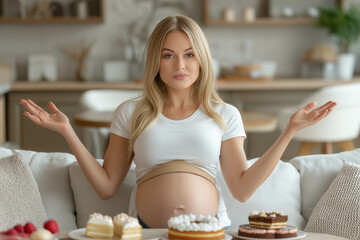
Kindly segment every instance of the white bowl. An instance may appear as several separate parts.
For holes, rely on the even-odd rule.
[[[275,75],[277,69],[277,65],[276,62],[272,61],[261,61],[258,63],[261,67],[260,72],[260,77],[271,78],[273,78]]]

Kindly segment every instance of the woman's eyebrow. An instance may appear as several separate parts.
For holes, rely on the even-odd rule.
[[[162,51],[168,51],[173,52],[175,51],[167,48],[163,48]],[[192,50],[192,47],[185,49],[184,52],[191,50]]]
[[[162,51],[166,51],[175,52],[172,50],[167,48],[163,48]]]

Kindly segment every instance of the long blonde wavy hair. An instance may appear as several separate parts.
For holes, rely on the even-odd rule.
[[[183,31],[189,38],[196,57],[200,65],[200,73],[192,88],[192,93],[197,95],[198,101],[207,115],[215,120],[215,122],[225,130],[225,124],[223,118],[214,111],[214,106],[224,103],[216,91],[215,78],[212,63],[212,59],[207,41],[201,29],[194,20],[188,17],[181,15],[167,17],[157,24],[146,44],[146,64],[144,72],[144,76],[145,84],[142,97],[138,102],[135,108],[131,123],[131,135],[129,141],[129,156],[132,155],[134,144],[136,140],[145,129],[151,124],[156,121],[161,114],[166,96],[166,88],[165,83],[161,80],[159,72],[160,66],[161,54],[164,40],[168,33],[175,31]]]

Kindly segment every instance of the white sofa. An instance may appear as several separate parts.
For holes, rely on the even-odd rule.
[[[229,192],[219,170],[218,178],[222,187],[222,192],[232,224],[230,229],[235,229],[240,224],[246,223],[249,212],[253,210],[277,210],[289,214],[288,224],[304,229],[315,206],[327,190],[341,169],[344,161],[360,164],[360,148],[352,151],[328,155],[312,155],[294,158],[288,162],[281,161],[268,179],[247,202],[243,203],[236,201]],[[30,167],[38,187],[44,209],[48,219],[54,219],[58,221],[61,229],[73,229],[85,227],[89,213],[98,212],[112,216],[122,212],[128,212],[130,195],[136,181],[133,167],[114,197],[107,200],[101,200],[93,190],[84,177],[73,155],[66,153],[49,153],[20,150],[13,150],[0,147],[0,161],[16,153],[20,153],[24,160]],[[360,224],[360,217],[353,224]],[[0,218],[0,232],[6,227],[1,226]],[[248,162],[252,164],[257,159],[253,159]],[[101,164],[103,160],[98,160]]]

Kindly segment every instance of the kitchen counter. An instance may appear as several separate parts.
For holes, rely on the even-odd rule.
[[[295,90],[315,90],[326,86],[351,83],[352,82],[360,82],[360,76],[350,81],[328,81],[321,79],[299,79],[295,78],[291,79],[276,79],[272,81],[264,82],[252,82],[232,81],[218,80],[217,85],[219,91],[262,91]],[[45,92],[76,91],[84,91],[92,89],[143,89],[143,83],[125,82],[112,83],[104,82],[60,82],[62,81],[54,82],[31,82],[19,81],[11,84],[10,92],[39,92],[47,91]]]

